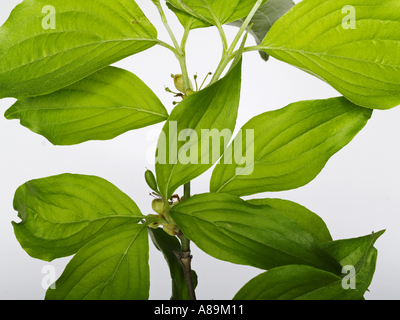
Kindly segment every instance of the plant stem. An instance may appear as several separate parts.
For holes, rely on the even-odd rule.
[[[186,58],[184,53],[183,55],[177,56],[178,59],[180,64],[182,75],[185,91],[186,92],[190,87],[190,80],[188,74],[188,72],[186,62]]]
[[[179,237],[181,241],[181,246],[182,250],[179,259],[182,264],[183,269],[186,283],[190,300],[196,300],[195,290],[194,287],[192,274],[191,267],[191,263],[192,257],[190,249],[190,240],[188,239],[183,235]]]
[[[188,184],[187,182],[184,186],[184,200],[185,200],[189,199],[191,195],[190,194],[191,185],[189,181]]]
[[[164,12],[159,0],[152,0],[152,1],[156,6],[158,10],[161,17],[161,19],[174,44],[175,47],[178,51],[180,54],[179,50],[180,48],[176,39],[168,23]]]
[[[249,14],[246,18],[239,31],[235,37],[229,49],[228,50],[228,54],[232,54],[241,37],[246,29],[250,23],[255,14],[261,5],[262,4],[262,0],[258,0],[257,2]]]
[[[181,54],[179,58],[178,58],[181,67],[183,80],[184,84],[185,92],[189,89],[191,88],[190,81],[188,74],[187,66],[186,61],[186,45],[190,30],[189,28],[186,28],[183,35],[181,42],[180,51],[181,49]]]
[[[175,48],[161,40],[157,40],[157,44],[158,44],[172,51],[172,52],[176,55],[174,56],[179,55],[179,53]]]
[[[182,38],[181,43],[180,50],[181,48],[182,53],[185,53],[185,49],[187,41],[190,31],[189,27],[188,29],[187,27],[184,32],[184,34]]]
[[[196,300],[195,290],[194,287],[191,268],[191,263],[192,257],[190,247],[190,240],[183,235],[178,236],[181,241],[181,254],[179,260],[181,261],[183,268],[188,291],[190,300]],[[190,181],[184,185],[184,201],[190,198]]]
[[[161,4],[160,4],[159,0],[152,0],[159,12],[162,21],[173,43],[175,48],[164,42],[158,39],[158,44],[164,47],[170,49],[174,53],[180,64],[182,72],[183,82],[184,80],[185,91],[190,88],[190,82],[186,65],[185,48],[187,40],[190,30],[186,28],[182,39],[181,46],[179,45],[177,40],[172,30],[169,25],[165,14]]]
[[[223,45],[223,55],[225,55],[228,49],[228,44],[227,40],[226,35],[223,28],[220,24],[217,25],[218,31],[219,32]]]
[[[185,49],[190,30],[191,29],[185,29],[185,30],[180,47],[168,23],[165,15],[159,0],[152,0],[158,9],[163,23],[169,34],[174,44],[175,49],[169,45],[159,40],[159,44],[173,51],[180,64],[184,85],[185,93],[190,87],[190,81],[187,70]],[[181,241],[181,252],[178,256],[183,268],[184,272],[185,279],[187,286],[190,300],[196,300],[191,268],[191,263],[192,257],[190,249],[190,241],[183,234],[178,237]],[[184,198],[185,200],[190,198],[190,181],[184,185]]]
[[[255,45],[257,46],[252,46],[246,47],[243,49],[243,53],[244,52],[259,51],[264,49],[268,49],[268,47],[264,47],[260,45]]]
[[[219,79],[229,62],[233,59],[234,55],[229,55],[225,53],[224,54],[217,68],[217,69],[214,73],[212,78],[209,84],[210,85],[214,83],[219,80]]]
[[[236,55],[234,51],[239,41],[246,29],[249,25],[252,19],[262,3],[262,0],[258,0],[257,2],[245,20],[234,39],[231,45],[227,51],[225,48],[226,43],[223,39],[224,46],[224,50],[222,58],[219,65],[216,70],[210,83],[211,84],[215,83],[220,77],[228,64]],[[221,37],[223,32],[220,31]]]

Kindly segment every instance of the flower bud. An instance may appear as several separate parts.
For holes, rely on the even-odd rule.
[[[161,215],[163,215],[166,210],[166,207],[164,201],[161,199],[154,199],[152,202],[152,209],[157,213]]]
[[[148,170],[145,173],[145,179],[148,185],[153,191],[158,192],[158,188],[157,184],[156,179],[152,171]]]
[[[184,82],[182,74],[175,74],[177,75],[173,75],[174,81],[174,82],[176,89],[182,93],[185,93],[185,89]],[[190,81],[190,89],[194,90],[193,89],[193,85]]]

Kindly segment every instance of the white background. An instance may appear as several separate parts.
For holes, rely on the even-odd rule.
[[[334,239],[353,238],[387,228],[386,232],[377,242],[378,256],[377,269],[366,299],[400,299],[400,267],[399,251],[400,247],[400,196],[400,152],[399,148],[400,126],[400,107],[385,111],[375,111],[371,120],[349,145],[332,157],[318,177],[306,186],[286,192],[260,194],[253,197],[277,197],[298,202],[321,216],[327,224]],[[22,249],[14,236],[11,221],[20,221],[12,206],[13,195],[16,189],[28,180],[69,172],[74,173],[96,175],[109,180],[132,198],[146,215],[151,213],[149,190],[143,179],[145,168],[155,169],[146,159],[146,154],[152,154],[157,135],[163,124],[126,133],[110,141],[89,142],[69,147],[54,147],[43,137],[31,132],[16,121],[9,121],[0,116],[0,299],[43,299],[45,292],[41,285],[43,277],[42,268],[49,265],[54,266],[58,278],[70,258],[59,259],[49,263],[31,258]],[[241,100],[237,129],[253,117],[263,112],[280,108],[300,100],[318,99],[339,96],[329,85],[295,68],[273,59],[266,64],[255,51],[244,55]],[[211,258],[193,246],[193,269],[199,274],[198,299],[231,299],[244,284],[262,271],[251,267],[235,265]],[[173,86],[170,77],[171,73],[179,73],[179,65],[171,52],[158,46],[114,64],[136,74],[158,95],[169,111],[172,110],[173,96],[164,91],[164,86]],[[199,80],[217,68],[221,53],[221,46],[216,28],[193,30],[188,42],[188,66],[191,76],[198,72]],[[161,254],[150,244],[151,288],[150,299],[169,299],[171,292],[169,272]],[[171,43],[161,23],[156,9],[149,0],[136,0],[139,5],[159,31],[159,38]],[[200,193],[209,191],[210,170],[192,182],[192,193]],[[13,0],[0,0],[0,26],[4,23],[12,9],[21,1]],[[175,17],[166,10],[171,25],[180,40],[182,29]],[[16,99],[2,99],[0,103],[0,109],[2,114]],[[225,27],[231,42],[238,29],[233,27]],[[248,39],[248,45],[254,45],[254,39]]]

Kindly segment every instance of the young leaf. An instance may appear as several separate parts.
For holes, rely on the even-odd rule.
[[[98,236],[81,248],[68,264],[60,277],[55,283],[55,289],[49,288],[46,293],[45,300],[146,300],[149,296],[150,283],[149,266],[148,262],[149,256],[148,238],[147,227],[131,221],[114,228]]]
[[[240,98],[241,76],[241,59],[225,77],[208,87],[185,98],[172,112],[162,131],[157,145],[156,174],[158,184],[161,195],[168,199],[178,187],[195,178],[207,170],[220,158],[230,139],[235,126]],[[225,138],[221,144],[221,137]]]
[[[296,4],[291,0],[270,0],[259,8],[252,19],[249,25],[253,25],[250,32],[254,37],[257,45],[260,45],[263,40],[270,29],[275,22],[290,9]],[[245,18],[243,18],[229,23],[229,25],[235,26],[240,28],[244,22]],[[259,51],[261,58],[266,61],[269,59],[269,55],[263,51]]]
[[[157,43],[157,31],[147,19],[133,0],[100,0],[88,1],[72,0],[68,1],[60,0],[53,0],[50,7],[48,1],[40,0],[22,1],[12,12],[9,18],[0,29],[0,98],[7,97],[23,98],[51,93],[75,82],[108,65],[124,58],[152,47]]]
[[[400,36],[400,2],[395,0],[359,0],[351,2],[332,0],[304,0],[299,3],[286,15],[276,22],[261,44],[259,48],[278,59],[293,65],[322,79],[331,85],[348,99],[354,103],[361,106],[376,109],[387,109],[400,105],[400,60],[399,56]]]
[[[130,221],[137,224],[143,217],[136,204],[125,194],[109,182],[103,179],[93,176],[64,174],[56,176],[29,181],[17,189],[14,199],[14,207],[22,221],[18,223],[13,222],[14,231],[17,239],[25,251],[32,257],[47,261],[74,254],[86,243],[98,235]]]
[[[263,199],[255,199],[247,200],[247,202],[256,205],[264,205],[269,206],[277,210],[281,213],[287,216],[293,220],[312,236],[317,243],[321,244],[332,240],[330,233],[324,221],[316,214],[304,207],[294,202],[286,200],[278,199],[273,199],[265,198]]]
[[[218,26],[244,17],[249,14],[258,0],[167,0],[172,6],[193,16],[211,25]],[[263,4],[268,0],[263,0]]]
[[[249,281],[235,296],[233,300],[290,300],[294,299],[299,300],[358,300],[363,299],[364,294],[371,282],[375,267],[377,255],[377,251],[372,245],[383,232],[382,231],[375,234],[360,238],[334,241],[329,244],[329,250],[334,252],[335,256],[342,258],[357,252],[358,259],[351,259],[346,262],[342,261],[343,267],[349,262],[356,266],[354,277],[347,275],[340,277],[329,272],[303,265],[291,265],[275,268],[263,273]],[[348,281],[354,281],[354,287],[349,287]]]
[[[55,145],[72,145],[91,140],[104,140],[111,139],[127,131],[148,126],[166,120],[168,116],[167,111],[155,94],[135,75],[125,70],[113,67],[106,67],[69,86],[47,95],[26,98],[18,101],[4,114],[7,119],[21,119],[21,124],[44,136]]]
[[[170,209],[170,214],[184,234],[206,253],[216,258],[234,263],[248,265],[263,269],[267,269],[290,264],[304,264],[339,274],[341,269],[339,263],[320,248],[309,233],[299,226],[296,222],[272,207],[253,205],[235,196],[227,194],[210,194],[199,194],[174,206]]]
[[[177,258],[174,252],[178,253],[182,250],[178,239],[169,235],[160,228],[156,229],[152,229],[148,228],[149,234],[156,248],[163,253],[165,259],[169,267],[172,281],[172,295],[170,300],[189,300],[189,296],[187,286],[185,279],[183,268],[181,262]],[[197,275],[193,269],[192,272],[192,276],[195,289],[197,285]]]
[[[210,192],[223,192],[241,196],[270,191],[279,191],[297,188],[306,184],[313,180],[323,168],[331,156],[348,144],[365,125],[372,114],[372,110],[357,106],[342,97],[323,100],[304,101],[291,104],[284,108],[256,116],[243,126],[234,142],[229,146],[220,162],[215,168],[211,179]],[[242,135],[246,136],[245,142],[240,143]],[[248,133],[252,133],[249,138]]]

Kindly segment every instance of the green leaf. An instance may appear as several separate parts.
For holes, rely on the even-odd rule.
[[[263,40],[270,29],[275,22],[290,9],[296,4],[291,0],[268,0],[264,5],[259,8],[250,22],[250,25],[252,25],[250,32],[254,37],[257,45],[260,45]],[[229,25],[235,26],[240,28],[244,22],[245,18],[243,18],[229,23]],[[259,51],[261,58],[266,61],[269,59],[269,55],[263,51]]]
[[[192,30],[194,29],[208,27],[212,25],[208,23],[193,16],[193,15],[189,14],[183,10],[178,9],[180,8],[180,7],[179,3],[175,2],[175,5],[179,5],[179,8],[178,8],[171,4],[171,2],[167,0],[167,7],[172,11],[173,11],[182,25],[186,30]]]
[[[267,269],[290,264],[305,264],[336,273],[340,273],[340,264],[321,249],[314,240],[312,236],[291,219],[272,207],[253,205],[235,196],[227,194],[209,194],[196,195],[171,208],[170,214],[185,236],[191,240],[203,251],[216,258],[234,263],[248,265],[263,269]]]
[[[315,291],[319,292],[316,299],[327,300],[333,299],[345,290],[340,286],[341,281],[340,277],[332,273],[304,265],[288,265],[274,268],[255,277],[243,286],[234,297],[233,300],[284,300],[307,299],[307,294]]]
[[[279,191],[292,189],[300,187],[312,181],[324,167],[330,157],[350,142],[353,138],[365,125],[372,114],[372,110],[359,107],[342,97],[322,100],[303,101],[291,104],[284,108],[259,115],[255,117],[242,127],[234,141],[227,149],[219,164],[215,168],[211,179],[210,192],[223,192],[241,196],[270,191]],[[246,137],[241,141],[242,135]]]
[[[154,229],[148,229],[151,238],[156,248],[163,253],[165,259],[169,267],[172,281],[172,295],[170,300],[189,300],[189,296],[186,283],[183,269],[182,265],[176,256],[174,252],[178,253],[182,250],[178,239],[169,235],[160,228]],[[195,289],[197,285],[197,275],[193,269],[192,272],[192,276]]]
[[[277,199],[271,199],[265,198],[263,199],[255,199],[247,200],[247,202],[256,205],[266,205],[271,207],[277,210],[281,213],[287,216],[293,220],[312,236],[317,243],[321,244],[332,240],[330,233],[324,221],[316,214],[304,207],[296,203],[287,200]]]
[[[147,226],[129,221],[98,236],[81,248],[68,264],[62,275],[55,283],[55,289],[49,288],[46,293],[46,300],[146,300],[149,296],[150,283],[149,266],[148,262],[149,254]]]
[[[0,98],[9,97],[21,98],[51,93],[86,77],[96,71],[126,57],[150,48],[157,43],[157,34],[156,30],[133,0],[100,0],[88,1],[72,0],[68,1],[60,0],[31,0],[24,1],[13,10],[9,18],[0,29]],[[52,6],[55,11],[55,16],[45,10],[48,5]],[[53,19],[55,29],[49,28]]]
[[[350,299],[357,296],[357,294],[363,295],[370,285],[375,271],[377,255],[377,251],[373,246],[376,241],[386,230],[382,230],[371,235],[356,238],[333,241],[320,245],[322,249],[340,262],[342,266],[354,266],[355,272],[356,289],[347,291],[343,298]]]
[[[256,4],[258,0],[239,0],[237,5],[233,12],[226,21],[222,22],[225,23],[231,22],[245,17],[251,12],[251,11]],[[260,6],[264,5],[268,0],[263,0]],[[219,2],[217,1],[213,0],[215,1],[213,2]],[[224,10],[226,9],[224,6]]]
[[[172,6],[193,16],[211,25],[221,25],[247,16],[258,0],[167,0]],[[264,3],[268,0],[264,0],[263,3]]]
[[[304,0],[299,3],[287,14],[276,22],[261,44],[260,48],[275,58],[291,64],[324,80],[348,99],[354,103],[361,106],[376,109],[387,109],[400,105],[400,62],[399,53],[400,39],[400,2],[396,0],[359,0],[350,2],[343,0]]]
[[[178,105],[173,110],[160,135],[157,146],[156,167],[156,176],[161,195],[168,199],[178,187],[192,180],[207,170],[219,159],[231,138],[236,122],[240,96],[241,78],[241,59],[230,72],[222,79],[208,87],[187,97]],[[225,137],[222,143],[221,137]]]
[[[375,268],[377,255],[377,251],[372,245],[383,232],[381,232],[360,238],[334,241],[329,244],[329,249],[336,257],[357,256],[359,258],[347,260],[346,263],[351,261],[355,266],[355,288],[348,287],[348,282],[350,278],[346,273],[339,277],[331,273],[311,267],[303,265],[291,265],[275,268],[259,275],[251,280],[235,295],[234,300],[317,300],[358,300],[363,299],[364,294],[371,282]]]
[[[111,139],[127,131],[140,128],[166,120],[168,116],[167,111],[155,94],[135,75],[125,70],[113,67],[106,67],[69,86],[47,95],[27,98],[17,101],[5,114],[6,119],[21,119],[21,124],[44,136],[55,145],[72,145],[91,140],[104,140]]]
[[[379,237],[386,231],[382,230],[371,235],[355,238],[338,240],[334,241],[329,241],[325,243],[321,244],[321,248],[330,255],[336,259],[340,262],[342,266],[349,265],[356,265],[362,258],[370,246],[374,244]]]
[[[97,177],[71,174],[64,174],[46,178],[29,181],[17,189],[14,199],[14,207],[22,221],[19,223],[13,222],[14,231],[17,239],[25,251],[32,257],[47,261],[74,254],[84,245],[98,235],[128,222],[138,223],[143,217],[135,203],[125,194],[108,181]]]

